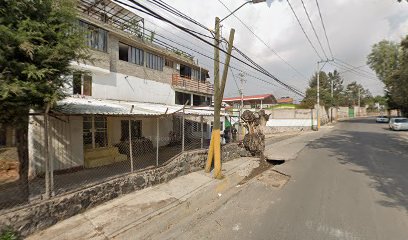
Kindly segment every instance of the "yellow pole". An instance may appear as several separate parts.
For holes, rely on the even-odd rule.
[[[220,133],[220,129],[218,129],[214,130],[214,132],[215,137],[214,138],[214,178],[219,179],[220,179],[224,176],[222,176],[221,158],[221,150]]]
[[[214,132],[212,132],[211,137],[210,144],[208,152],[207,160],[205,168],[205,172],[210,172],[213,159],[214,153]]]

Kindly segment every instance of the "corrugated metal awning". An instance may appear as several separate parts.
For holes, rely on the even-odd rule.
[[[117,115],[124,116],[161,116],[173,114],[182,114],[183,110],[183,105],[170,105],[150,103],[134,102],[124,101],[104,100],[70,97],[57,102],[57,105],[51,110],[55,113],[59,113],[69,115],[109,115],[113,116]],[[206,116],[213,116],[213,109],[209,107],[198,109],[192,108],[189,106],[184,109],[184,113],[187,115]]]

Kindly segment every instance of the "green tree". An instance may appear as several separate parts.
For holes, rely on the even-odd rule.
[[[70,62],[88,58],[84,38],[84,33],[78,27],[75,0],[8,0],[0,2],[0,123],[13,126],[16,130],[16,138],[20,167],[21,195],[28,197],[28,151],[27,142],[29,109],[42,112],[64,96],[62,89],[67,82],[68,77],[72,72]]]
[[[331,104],[331,106],[341,106],[345,104],[344,86],[343,83],[344,81],[340,74],[337,70],[332,71],[334,72],[329,72],[328,74],[329,80],[328,78],[329,83],[333,85],[333,98]]]
[[[399,46],[397,43],[385,40],[373,45],[371,52],[368,56],[367,64],[374,70],[378,78],[385,84],[387,84],[387,80],[398,67],[399,63]]]
[[[370,54],[368,57],[368,63],[380,79],[385,85],[385,90],[388,107],[392,109],[401,109],[406,114],[408,114],[408,84],[407,79],[408,55],[408,36],[399,44],[384,40],[374,45]]]
[[[346,86],[345,93],[347,104],[349,106],[358,106],[358,102],[360,97],[360,106],[362,107],[368,104],[369,101],[373,98],[372,95],[368,89],[364,89],[364,87],[360,84],[354,81]]]
[[[390,98],[392,104],[400,109],[404,113],[402,114],[408,115],[408,35],[401,42],[400,47],[401,45],[400,63],[398,67],[387,80],[386,90],[389,98]]]
[[[331,83],[333,80],[333,89],[334,95],[338,95],[338,93],[342,91],[343,87],[342,84],[343,80],[342,79],[337,71],[328,74],[321,70],[319,78],[320,98],[320,105],[327,107],[329,107],[336,104],[336,100],[331,98]],[[315,73],[309,82],[309,86],[306,92],[306,96],[301,103],[301,107],[306,108],[313,108],[317,102],[317,73]]]

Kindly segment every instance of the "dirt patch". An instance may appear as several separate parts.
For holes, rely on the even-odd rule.
[[[252,169],[251,173],[244,178],[239,184],[240,185],[241,185],[247,182],[251,179],[255,177],[269,169],[274,165],[268,162],[269,161],[261,160],[263,161],[259,161],[259,166],[253,169]]]
[[[281,188],[289,181],[290,177],[291,176],[282,173],[278,171],[271,169],[270,171],[266,171],[257,177],[258,178],[256,179],[267,186],[269,186],[277,188]]]

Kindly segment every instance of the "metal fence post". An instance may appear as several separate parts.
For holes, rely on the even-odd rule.
[[[200,116],[201,130],[201,148],[203,148],[204,142],[204,138],[203,123],[203,116]]]
[[[157,127],[156,142],[156,166],[160,165],[159,164],[159,124],[160,118],[157,118]]]
[[[44,115],[44,149],[45,171],[45,196],[43,196],[47,199],[51,196],[50,191],[51,193],[50,184],[50,175],[49,148],[49,143],[48,122],[48,115],[47,110],[46,113]]]
[[[129,118],[128,125],[129,125],[128,129],[129,133],[128,132],[129,140],[129,152],[130,158],[131,168],[131,172],[135,171],[134,170],[133,157],[132,140],[131,125],[131,121]]]
[[[54,187],[54,162],[53,158],[49,157],[49,167],[50,183],[49,181],[50,187],[50,197],[51,197],[55,196]],[[48,142],[50,142],[52,143],[52,138],[49,133],[49,130],[48,132],[49,138]],[[50,146],[51,145],[47,146],[50,147]],[[48,121],[49,123],[49,118]],[[51,138],[51,141],[50,140]]]
[[[184,106],[183,108],[182,123],[182,152],[184,152],[185,146],[185,118],[184,113],[185,115]]]
[[[241,112],[239,112],[238,115],[238,141],[242,140],[241,139],[242,126],[241,125]]]

